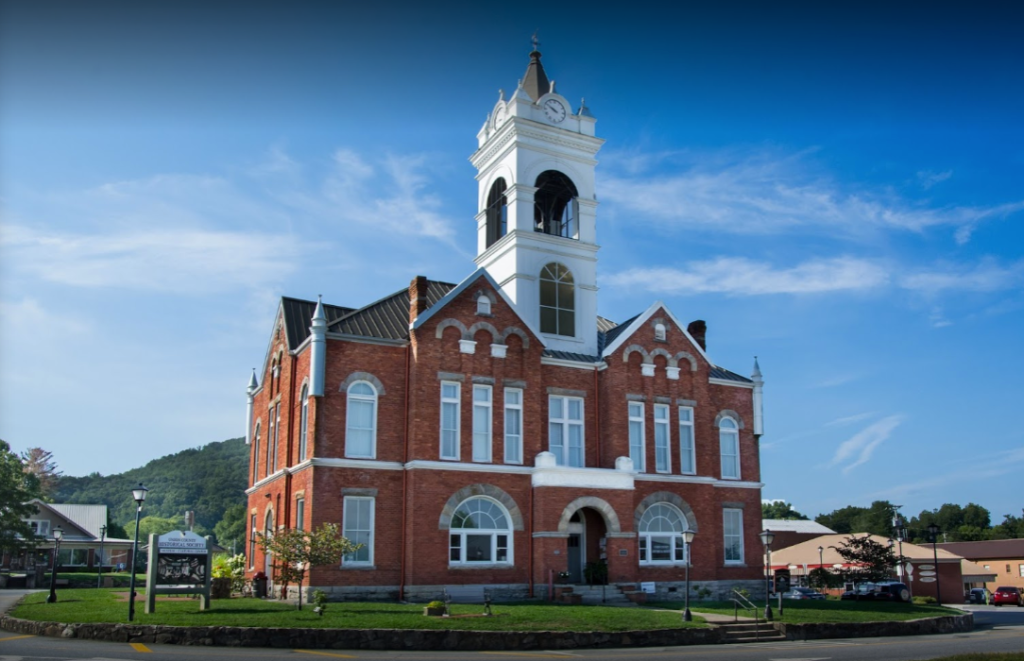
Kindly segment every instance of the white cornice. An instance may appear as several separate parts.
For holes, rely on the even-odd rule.
[[[561,466],[552,467],[534,467],[532,477],[532,484],[533,488],[544,487],[559,487],[628,490],[634,490],[634,472],[597,468],[584,468]]]
[[[375,470],[403,470],[403,464],[400,462],[390,462],[367,459],[320,458],[315,457],[310,460],[313,466],[318,467],[347,468],[361,468]]]
[[[600,371],[607,368],[607,364],[603,362],[586,362],[569,360],[543,356],[541,356],[541,365],[550,365],[590,371]]]
[[[286,475],[289,469],[282,469],[258,481],[251,487],[244,492],[248,495],[254,493],[261,488],[280,479]]]
[[[658,482],[682,483],[712,485],[713,486],[720,482],[716,478],[692,475],[653,474],[645,473],[638,473],[635,479],[639,481]]]
[[[407,470],[439,470],[472,472],[518,474],[528,475],[533,471],[533,467],[517,465],[472,463],[432,460],[413,460],[406,464]]]
[[[740,481],[716,480],[713,485],[716,488],[730,488],[753,489],[762,489],[765,484],[758,482]]]

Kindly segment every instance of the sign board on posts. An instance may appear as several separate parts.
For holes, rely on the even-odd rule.
[[[640,587],[642,592],[650,594],[654,594],[656,590],[655,587],[655,582],[651,581],[652,582],[641,582]]]
[[[211,573],[212,555],[208,539],[190,531],[174,531],[161,535],[150,534],[149,543],[145,613],[151,613],[155,611],[156,594],[200,594],[200,610],[207,610],[210,605]]]

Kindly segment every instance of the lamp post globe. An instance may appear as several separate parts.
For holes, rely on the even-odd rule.
[[[684,597],[685,605],[683,616],[683,621],[687,622],[692,621],[692,615],[689,606],[690,580],[689,571],[691,562],[690,548],[696,532],[688,530],[682,533],[683,540],[685,544],[685,593]]]
[[[63,531],[60,526],[56,526],[52,532],[54,543],[51,571],[49,594],[45,603],[55,603],[57,599],[55,587],[56,578],[60,545],[63,535]]]
[[[770,601],[771,597],[770,581],[771,571],[771,545],[774,539],[774,535],[770,530],[766,529],[759,535],[765,548],[765,573],[766,603],[764,614],[765,619],[771,621],[773,617]]]
[[[136,594],[135,590],[136,582],[136,561],[138,549],[139,527],[140,516],[143,503],[146,497],[148,490],[141,482],[137,487],[132,489],[132,496],[137,505],[134,540],[132,551],[129,604],[129,621],[133,621],[135,608],[134,603]]]

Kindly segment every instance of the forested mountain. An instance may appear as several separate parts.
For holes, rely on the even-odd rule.
[[[134,530],[135,505],[130,490],[141,482],[149,489],[142,513],[143,517],[179,518],[188,510],[195,511],[196,532],[211,532],[230,506],[245,505],[249,454],[243,438],[236,438],[165,456],[151,461],[144,466],[121,473],[106,476],[96,473],[82,477],[61,476],[52,495],[53,503],[106,504],[110,511],[109,519],[130,531]]]

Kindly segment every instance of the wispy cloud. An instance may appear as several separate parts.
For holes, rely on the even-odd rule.
[[[890,280],[886,269],[872,261],[848,257],[810,260],[792,267],[778,268],[767,263],[737,257],[719,257],[711,260],[692,262],[681,268],[638,268],[611,275],[604,281],[614,286],[643,288],[649,291],[676,295],[708,293],[718,293],[730,295],[811,294],[840,291],[860,291],[873,289],[884,285]]]
[[[842,443],[837,449],[832,459],[828,465],[832,467],[843,464],[842,472],[845,474],[870,460],[877,447],[889,438],[893,432],[905,419],[903,415],[899,414],[889,416],[870,425]]]
[[[903,288],[931,295],[950,290],[988,292],[1018,287],[1024,284],[1024,259],[1004,266],[991,259],[986,259],[975,265],[953,264],[943,264],[928,270],[922,270],[900,277],[899,285]]]
[[[863,377],[863,373],[847,373],[837,374],[827,378],[815,384],[815,387],[820,388],[829,388],[841,386],[859,379]]]
[[[936,172],[927,170],[916,172],[919,183],[926,190],[927,190],[938,184],[947,180],[953,175],[952,169],[941,172]]]
[[[1024,199],[994,206],[953,206],[937,207],[896,195],[892,191],[857,188],[841,184],[810,163],[809,152],[788,155],[764,150],[755,152],[706,154],[678,153],[643,154],[631,152],[604,158],[612,172],[602,180],[603,199],[628,216],[638,215],[674,229],[704,229],[737,234],[769,234],[816,231],[830,235],[855,236],[874,230],[922,231],[935,227],[952,227],[958,244],[967,242],[978,223],[1024,211]],[[947,173],[932,174],[932,185],[948,177]]]
[[[899,499],[916,496],[926,492],[950,486],[962,486],[966,474],[976,483],[981,483],[985,480],[998,478],[1009,474],[1014,475],[1018,474],[1024,461],[1024,446],[973,458],[969,457],[958,459],[956,468],[942,473],[930,475],[921,479],[903,481],[868,495],[867,499]]]
[[[825,423],[824,427],[844,426],[870,418],[877,414],[874,412],[865,412],[863,413],[838,418],[829,422]]]

